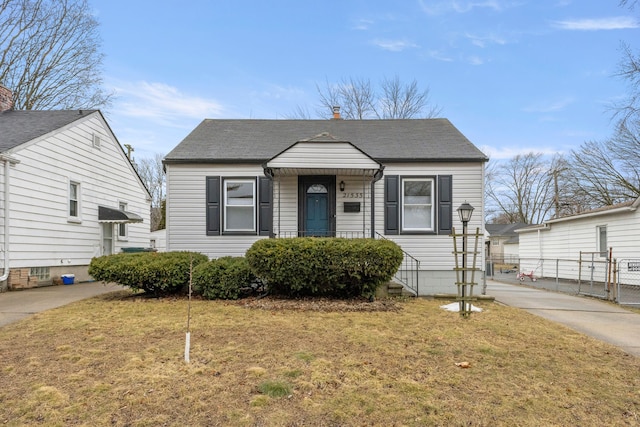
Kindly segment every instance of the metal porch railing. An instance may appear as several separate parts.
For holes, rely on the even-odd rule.
[[[365,232],[359,231],[330,232],[323,235],[316,232],[290,231],[283,231],[276,235],[276,238],[284,238],[307,237],[325,237],[350,238],[370,238],[370,232],[366,231]]]
[[[394,277],[399,282],[410,292],[417,296],[419,295],[419,273],[420,261],[401,248],[403,255],[403,261],[399,269],[396,273]],[[385,240],[389,240],[377,232],[376,233],[376,238],[380,238]]]

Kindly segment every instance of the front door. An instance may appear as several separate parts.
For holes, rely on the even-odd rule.
[[[111,255],[113,252],[113,244],[114,236],[113,230],[114,228],[112,223],[102,223],[102,255]]]
[[[301,228],[299,235],[303,236],[332,236],[335,228],[334,220],[335,214],[335,177],[329,177],[321,176],[317,177],[311,176],[300,177],[300,195],[299,199],[301,216],[299,217]]]
[[[329,232],[328,191],[324,185],[320,184],[315,184],[307,189],[306,198],[306,214],[305,231],[307,236],[327,236]]]

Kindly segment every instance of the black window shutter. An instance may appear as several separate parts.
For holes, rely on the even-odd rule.
[[[452,175],[442,175],[438,177],[438,234],[450,234],[452,231],[452,217],[453,213],[452,196]]]
[[[220,196],[220,177],[216,176],[208,176],[206,179],[206,235],[211,236],[220,235],[220,211],[221,207]]]
[[[386,235],[395,235],[399,234],[400,224],[399,218],[400,210],[400,200],[399,175],[386,175],[385,178],[384,201],[385,209],[384,215],[385,215],[384,221],[385,227],[384,231]]]
[[[272,232],[272,227],[273,223],[272,216],[272,191],[273,187],[272,182],[268,177],[259,177],[259,235],[264,236],[270,236]]]

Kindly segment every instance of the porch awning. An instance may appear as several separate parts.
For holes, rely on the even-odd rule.
[[[367,177],[379,180],[385,167],[348,141],[339,141],[327,132],[311,138],[297,142],[269,160],[263,166],[266,176],[324,175],[341,175]]]
[[[106,223],[139,223],[143,222],[143,218],[136,214],[129,212],[107,207],[102,206],[98,206],[98,218],[99,222]]]

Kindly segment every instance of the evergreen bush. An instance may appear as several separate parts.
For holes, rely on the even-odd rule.
[[[223,257],[198,265],[194,270],[192,278],[193,289],[197,293],[208,299],[237,299],[256,282],[256,277],[252,272],[245,258],[243,257]]]
[[[271,293],[291,296],[322,295],[338,297],[373,296],[378,287],[392,278],[400,266],[403,258],[402,252],[397,244],[389,240],[326,238],[265,239],[255,242],[246,254],[247,262],[255,275],[266,283]]]
[[[96,280],[116,283],[130,288],[135,291],[142,290],[156,296],[163,296],[172,294],[183,293],[187,290],[189,282],[190,268],[208,261],[208,256],[193,252],[143,252],[141,253],[120,253],[93,258],[90,263],[88,272]]]

